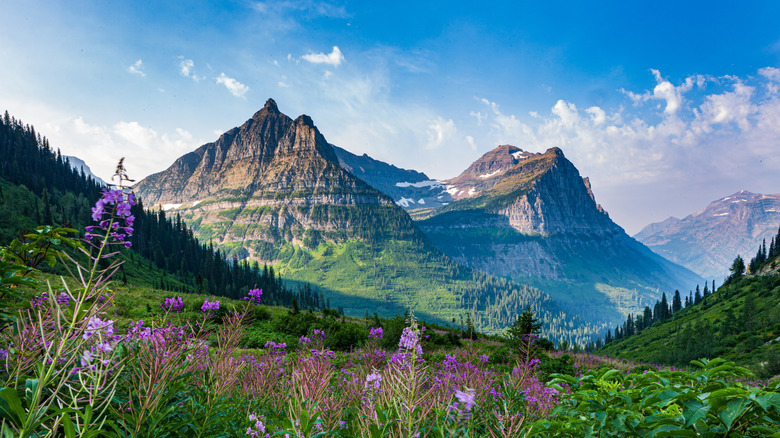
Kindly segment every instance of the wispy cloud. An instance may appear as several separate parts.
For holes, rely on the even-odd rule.
[[[129,73],[138,75],[142,77],[146,77],[146,73],[143,71],[143,67],[142,60],[140,59],[133,64],[127,67],[127,70]]]
[[[247,85],[241,83],[235,79],[226,76],[223,71],[216,79],[216,83],[224,85],[233,96],[241,98],[244,98],[249,89]]]
[[[197,75],[194,72],[194,67],[195,65],[193,60],[185,58],[180,55],[179,71],[182,76],[188,77],[192,79],[193,81],[198,82],[205,77]]]
[[[335,67],[340,65],[345,59],[341,51],[337,46],[333,46],[331,53],[325,54],[321,52],[316,54],[312,53],[301,56],[303,57],[301,58],[311,63],[318,64],[326,64],[331,65]]]
[[[451,119],[446,120],[440,117],[428,124],[428,132],[427,130],[428,140],[426,147],[428,149],[435,149],[441,147],[446,142],[455,136],[457,130],[453,120]]]

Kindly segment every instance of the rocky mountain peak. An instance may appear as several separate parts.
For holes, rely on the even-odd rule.
[[[222,191],[246,191],[249,187],[258,186],[282,170],[290,181],[296,180],[295,172],[310,172],[330,166],[338,166],[338,159],[333,149],[318,130],[309,116],[303,114],[294,120],[279,111],[276,102],[269,98],[263,108],[238,128],[233,128],[221,135],[217,141],[203,145],[195,151],[180,158],[167,170],[148,177],[137,185],[138,193],[144,196],[147,205],[180,204],[204,199]],[[302,182],[300,186],[308,186]]]
[[[712,202],[705,208],[680,219],[669,218],[662,222],[649,224],[634,237],[657,253],[698,273],[706,278],[722,278],[727,275],[730,264],[737,255],[752,257],[762,240],[770,240],[780,224],[780,194],[758,194],[743,190]]]

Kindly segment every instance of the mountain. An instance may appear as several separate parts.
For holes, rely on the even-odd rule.
[[[438,209],[433,216],[417,223],[436,246],[459,262],[488,273],[536,285],[550,294],[570,311],[575,311],[589,320],[617,321],[660,297],[660,291],[693,286],[702,280],[697,275],[660,257],[626,234],[596,202],[587,178],[583,178],[559,148],[552,148],[543,153],[530,153],[513,146],[503,145],[487,153],[456,178],[446,181],[448,191],[457,201]]]
[[[423,173],[412,170],[402,169],[395,166],[372,158],[365,154],[359,156],[336,146],[333,146],[341,166],[376,189],[390,196],[398,205],[407,210],[432,209],[437,208],[453,201],[442,182],[431,179]]]
[[[102,186],[106,186],[108,184],[100,178],[93,174],[90,168],[84,161],[77,157],[73,156],[62,156],[63,159],[69,162],[70,166],[74,169],[80,172],[83,171],[86,176],[91,177],[99,184]]]
[[[728,275],[730,266],[737,255],[741,255],[747,261],[754,254],[764,239],[769,246],[770,239],[780,226],[780,194],[768,195],[742,191],[712,202],[704,209],[680,219],[671,217],[662,222],[648,225],[633,237],[660,255],[693,271],[706,278],[722,279]]]
[[[181,216],[201,241],[209,241],[227,256],[272,264],[278,273],[290,279],[308,282],[322,289],[333,306],[343,306],[347,313],[362,316],[367,312],[385,314],[401,313],[410,308],[433,320],[446,323],[470,313],[478,329],[496,331],[512,323],[525,306],[530,306],[546,323],[545,332],[552,337],[585,340],[605,325],[596,327],[575,316],[563,312],[549,296],[537,289],[484,274],[460,265],[434,247],[402,208],[390,197],[355,175],[359,175],[381,187],[395,186],[399,180],[414,179],[419,183],[427,176],[394,168],[367,157],[357,157],[335,148],[327,142],[308,116],[302,115],[294,120],[280,112],[275,102],[269,99],[265,106],[242,125],[221,135],[217,141],[206,144],[178,159],[165,171],[149,176],[134,187],[147,206],[153,206]],[[388,171],[383,183],[372,171]]]

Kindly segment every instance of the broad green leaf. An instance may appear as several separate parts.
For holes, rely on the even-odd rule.
[[[8,413],[10,418],[15,424],[19,425],[26,416],[26,412],[22,406],[21,401],[16,390],[13,388],[3,388],[0,392],[0,398],[5,402],[0,408]]]
[[[744,407],[748,402],[744,399],[734,399],[729,402],[724,410],[720,411],[718,415],[721,420],[728,429],[730,429],[735,419],[739,417],[744,411]]]

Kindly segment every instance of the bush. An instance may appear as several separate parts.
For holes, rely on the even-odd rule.
[[[339,324],[336,330],[327,334],[325,342],[325,346],[333,350],[344,351],[348,351],[353,347],[357,348],[363,344],[367,339],[367,333],[365,329],[354,324]]]

